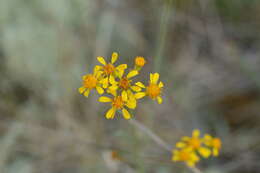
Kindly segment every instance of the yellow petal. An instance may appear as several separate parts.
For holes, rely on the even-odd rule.
[[[158,88],[162,88],[164,86],[163,82],[160,81],[158,86],[160,87]]]
[[[117,85],[113,85],[109,87],[109,91],[110,90],[114,91],[118,89],[118,86]]]
[[[97,59],[101,64],[106,65],[106,62],[103,57],[99,56],[98,55]]]
[[[201,132],[197,129],[195,129],[194,131],[193,129],[192,136],[195,137],[199,137],[200,133]]]
[[[96,77],[98,70],[99,72],[102,68],[102,66],[96,65],[94,68],[94,74]]]
[[[142,89],[138,86],[131,86],[131,89],[136,92],[140,92]]]
[[[112,54],[111,63],[113,64],[117,61],[118,57],[118,53],[117,52],[113,52]]]
[[[126,119],[130,119],[131,118],[131,114],[125,109],[124,108],[122,109],[123,117]]]
[[[115,114],[116,110],[115,108],[112,108],[108,110],[106,114],[106,118],[109,119],[113,119]]]
[[[219,150],[215,148],[213,148],[213,156],[215,156],[215,157],[219,155]]]
[[[122,100],[126,102],[128,98],[127,95],[127,93],[124,89],[122,92]]]
[[[97,86],[96,89],[99,94],[103,94],[104,92],[103,88],[102,88],[99,86]]]
[[[186,136],[184,136],[180,139],[183,141],[187,141],[190,140],[190,137]]]
[[[125,70],[117,70],[116,72],[116,76],[121,79],[123,77]]]
[[[117,90],[113,90],[109,88],[108,87],[107,92],[108,94],[112,94],[113,96],[117,96]]]
[[[103,88],[107,88],[109,84],[108,79],[108,77],[104,78],[101,82],[103,84]]]
[[[163,100],[162,101],[162,97],[158,96],[157,99],[158,104],[161,104]]]
[[[113,100],[111,98],[104,96],[103,96],[99,98],[99,102],[111,102]]]
[[[136,107],[136,99],[129,99],[126,104],[127,107],[131,109],[135,109]]]
[[[78,90],[81,95],[86,89],[85,87],[80,87]]]
[[[181,142],[177,142],[179,143],[176,143],[176,147],[179,148],[183,148],[187,146],[186,143]]]
[[[89,96],[90,90],[91,89],[87,89],[84,93],[84,96],[87,97]]]
[[[153,83],[153,75],[154,74],[150,73],[150,83]]]
[[[159,74],[158,73],[154,73],[153,76],[152,83],[157,84],[159,78]]]
[[[205,134],[204,137],[204,139],[210,141],[208,140],[212,140],[212,138],[209,134]]]
[[[110,84],[116,84],[117,82],[116,83],[115,79],[113,75],[110,75],[109,80]]]
[[[127,74],[127,78],[131,78],[137,75],[138,75],[138,71],[137,70],[133,70]]]
[[[142,88],[145,88],[145,86],[142,82],[138,82],[134,84]]]
[[[140,93],[136,93],[135,96],[136,99],[140,99],[144,97],[146,94],[145,92],[138,92]]]
[[[201,155],[202,156],[205,158],[208,158],[210,156],[211,152],[208,148],[202,147],[198,149],[198,151]]]
[[[118,70],[125,70],[127,68],[127,64],[122,64],[118,66],[115,68]]]
[[[191,156],[191,160],[195,161],[193,162],[198,162],[200,159],[198,155],[194,152],[192,152],[190,156]]]
[[[177,160],[178,162],[179,158],[177,155],[173,155],[172,157],[172,161],[176,162]]]
[[[192,167],[196,166],[195,165],[195,162],[191,161],[188,161],[186,162],[187,166]]]

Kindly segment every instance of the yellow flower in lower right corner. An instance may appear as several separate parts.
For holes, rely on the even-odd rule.
[[[142,88],[144,88],[147,90],[144,92],[140,92],[135,94],[135,97],[138,99],[140,99],[144,97],[145,96],[147,96],[154,100],[157,99],[157,101],[160,105],[162,103],[162,99],[161,95],[163,86],[164,86],[162,82],[160,81],[158,84],[159,78],[159,74],[157,73],[152,74],[151,72],[150,77],[150,79],[149,84],[150,85],[146,86],[142,83],[141,82],[137,82],[136,85]]]
[[[172,160],[175,161],[182,161],[186,163],[189,166],[193,167],[200,159],[200,157],[208,159],[207,158],[212,155],[214,156],[218,156],[219,151],[221,147],[221,140],[218,138],[214,138],[208,134],[207,133],[204,137],[200,137],[200,132],[198,129],[194,129],[196,130],[193,130],[192,135],[191,137],[186,136],[182,137],[180,141],[176,143],[176,149],[173,150],[173,155]]]
[[[194,129],[192,133],[192,137],[184,136],[181,141],[176,144],[176,147],[179,148],[190,148],[199,153],[202,157],[207,158],[209,157],[211,153],[210,149],[209,149],[203,145],[203,140],[204,139],[200,138],[200,131],[198,129]]]
[[[177,150],[173,150],[173,152],[172,161],[176,162],[179,161],[184,162],[190,167],[194,167],[195,165],[200,159],[196,153],[190,148],[182,148],[184,149]]]

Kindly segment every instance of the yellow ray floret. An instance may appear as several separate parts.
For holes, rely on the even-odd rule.
[[[111,109],[108,110],[106,114],[106,118],[109,119],[113,119],[115,117],[115,113],[118,111],[121,111],[125,119],[130,119],[132,116],[128,111],[126,108],[127,107],[131,109],[135,109],[136,107],[136,103],[135,101],[130,99],[126,99],[121,95],[116,95],[112,98],[104,96],[100,97],[99,100],[101,102],[111,102]]]
[[[99,94],[103,94],[104,92],[103,88],[100,86],[102,85],[101,83],[102,77],[101,79],[101,74],[99,70],[99,67],[97,66],[95,66],[93,74],[88,74],[83,76],[82,78],[83,82],[82,81],[83,85],[83,86],[78,89],[78,90],[80,94],[84,94],[84,96],[88,97],[90,92],[92,89],[96,89]]]
[[[114,52],[112,54],[111,60],[110,62],[106,62],[104,58],[100,56],[96,58],[102,65],[103,66],[99,66],[102,73],[102,77],[103,77],[102,81],[101,81],[103,85],[103,88],[107,88],[109,84],[109,79],[111,76],[116,77],[122,73],[127,68],[127,64],[122,64],[116,67],[114,64],[117,61],[118,57],[118,53]]]
[[[162,82],[160,81],[158,84],[159,78],[159,74],[157,73],[152,74],[151,72],[150,77],[150,81],[148,86],[146,86],[142,83],[141,82],[137,82],[136,85],[142,88],[145,88],[146,90],[146,92],[140,92],[134,95],[138,99],[145,97],[143,96],[148,96],[152,99],[157,99],[157,101],[160,105],[162,103],[162,99],[161,95],[163,86],[164,86]]]

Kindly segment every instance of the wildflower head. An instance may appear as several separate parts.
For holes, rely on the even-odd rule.
[[[101,87],[100,78],[101,73],[99,72],[99,68],[97,65],[94,69],[94,73],[92,74],[88,74],[83,76],[82,79],[82,84],[83,86],[78,89],[78,90],[80,94],[84,94],[87,98],[91,90],[95,88],[99,94],[103,94],[104,92],[103,88]]]
[[[138,56],[135,58],[135,65],[138,67],[143,67],[146,63],[146,59],[145,61],[144,57]]]
[[[162,99],[161,95],[163,86],[164,86],[162,82],[161,81],[158,83],[159,78],[159,74],[157,73],[152,74],[151,72],[150,77],[150,81],[148,86],[143,86],[145,85],[140,82],[136,83],[136,85],[142,88],[145,88],[146,90],[146,92],[142,92],[138,93],[135,95],[137,99],[139,99],[145,96],[147,96],[151,98],[152,99],[157,99],[158,103],[160,104],[162,103]]]
[[[181,141],[176,143],[177,150],[176,148],[173,153],[173,161],[182,161],[186,162],[189,166],[193,166],[195,163],[199,161],[199,156],[200,156],[204,158],[208,158],[213,152],[213,156],[217,156],[220,148],[221,146],[221,142],[219,138],[214,138],[207,134],[202,139],[200,136],[200,132],[198,129],[194,129],[196,130],[193,130],[192,137],[190,137],[186,136],[182,137]],[[191,155],[193,158],[197,157],[196,162],[194,159],[193,162],[188,163],[187,160],[191,159]]]

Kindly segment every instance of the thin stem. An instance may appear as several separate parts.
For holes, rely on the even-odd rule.
[[[133,119],[131,119],[129,120],[130,124],[131,124],[135,126],[141,130],[141,131],[145,133],[152,139],[160,146],[166,150],[171,152],[172,150],[170,145],[169,145],[165,142],[158,136],[148,128],[141,123]]]
[[[171,152],[172,150],[172,149],[171,145],[168,144],[157,135],[144,125],[138,121],[134,119],[130,119],[129,122],[131,124],[138,128],[143,132],[145,133],[161,147],[165,149],[166,150]],[[196,167],[188,167],[192,172],[197,173],[202,173],[202,171]]]

